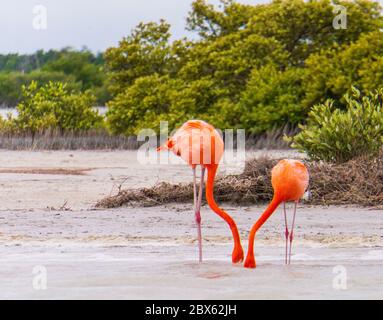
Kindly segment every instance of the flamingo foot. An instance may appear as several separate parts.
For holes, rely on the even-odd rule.
[[[236,246],[233,251],[232,256],[232,263],[241,263],[244,259],[244,254],[243,250],[241,246]]]
[[[256,263],[254,257],[255,256],[248,255],[246,258],[244,265],[245,268],[256,268]]]

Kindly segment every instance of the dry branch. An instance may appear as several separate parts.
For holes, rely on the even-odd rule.
[[[305,202],[311,204],[324,205],[355,204],[365,206],[381,205],[383,201],[383,154],[376,158],[363,157],[341,164],[333,164],[317,162],[306,162],[310,172],[310,197]],[[215,197],[218,202],[229,202],[242,205],[254,204],[269,201],[272,196],[272,189],[270,179],[271,169],[279,160],[264,158],[247,161],[243,174],[225,176],[217,179],[215,186]],[[149,206],[192,201],[192,183],[173,184],[163,182],[149,188],[120,190],[117,195],[105,198],[97,203],[95,207],[112,208],[126,205]]]

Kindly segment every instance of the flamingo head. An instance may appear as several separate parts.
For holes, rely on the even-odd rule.
[[[171,138],[169,138],[164,144],[156,149],[157,151],[158,152],[166,150],[170,150],[173,151],[178,157],[180,154],[180,153],[176,145],[175,141]]]

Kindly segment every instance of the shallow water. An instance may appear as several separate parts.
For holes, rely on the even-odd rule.
[[[381,223],[382,211],[351,208],[339,208],[299,207],[298,212],[297,227],[293,246],[292,265],[284,266],[284,244],[281,209],[273,215],[259,234],[255,243],[257,264],[256,270],[248,270],[239,265],[232,265],[230,261],[232,246],[229,227],[206,207],[202,209],[203,224],[204,262],[198,265],[196,238],[192,210],[186,205],[170,206],[138,209],[130,208],[123,209],[62,212],[34,211],[0,212],[1,229],[0,240],[0,288],[0,298],[52,299],[56,298],[141,299],[249,299],[257,298],[294,299],[313,299],[317,298],[336,299],[383,299],[383,243]],[[244,207],[235,209],[225,206],[237,221],[245,249],[249,226],[254,221],[264,207]],[[32,284],[35,276],[32,272],[36,266],[43,266],[47,276],[47,290],[35,290]],[[338,290],[335,283],[340,269],[345,271],[346,290]],[[349,228],[351,220],[357,222],[356,226]]]
[[[2,255],[2,263],[0,270],[2,276],[0,281],[2,290],[0,294],[1,299],[23,298],[32,299],[84,299],[88,298],[109,299],[290,299],[382,299],[383,282],[382,271],[383,264],[381,259],[368,262],[354,260],[355,256],[362,255],[362,250],[355,250],[346,257],[342,255],[336,259],[326,259],[326,255],[336,256],[327,249],[299,249],[316,258],[312,260],[294,259],[294,264],[286,267],[281,260],[262,259],[263,250],[258,250],[258,267],[254,270],[248,270],[238,266],[232,266],[227,256],[222,253],[222,259],[207,259],[202,265],[193,260],[193,248],[189,247],[150,248],[150,252],[143,253],[141,247],[136,248],[87,249],[85,253],[77,248],[58,248],[56,252],[32,253],[26,260],[25,253],[14,253],[12,258]],[[35,265],[44,265],[47,273],[47,290],[34,290],[32,286],[33,277],[32,272]],[[339,265],[347,271],[347,287],[342,291],[333,286],[336,274],[334,268]],[[230,250],[228,246],[220,249],[222,251]],[[214,250],[214,254],[219,255],[218,250]],[[269,255],[273,250],[265,250]],[[212,250],[207,250],[206,254],[210,254]]]
[[[255,242],[257,269],[248,270],[239,265],[233,266],[230,261],[232,243],[230,231],[226,224],[206,207],[201,208],[204,251],[204,262],[198,265],[196,234],[191,204],[175,205],[147,208],[124,208],[109,210],[92,210],[94,203],[103,196],[116,192],[117,185],[124,182],[123,187],[136,187],[152,185],[158,181],[190,181],[191,173],[183,164],[167,165],[142,165],[137,160],[136,153],[131,151],[103,152],[78,151],[52,152],[0,151],[1,168],[90,168],[83,176],[64,175],[6,173],[0,175],[0,292],[0,298],[42,299],[127,299],[252,299],[256,298],[297,299],[383,299],[383,211],[348,207],[314,207],[299,205],[291,266],[284,266],[284,219],[280,208],[273,214],[258,234]],[[225,204],[223,206],[237,222],[245,251],[247,246],[248,230],[267,205],[240,207]],[[267,155],[278,157],[293,157],[298,156],[284,151],[261,151],[249,156]],[[36,280],[46,274],[46,289],[36,289]],[[221,173],[231,166],[223,164]],[[339,286],[339,278],[345,287]]]

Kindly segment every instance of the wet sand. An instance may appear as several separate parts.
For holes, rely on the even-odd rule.
[[[205,206],[202,211],[204,247],[204,263],[197,264],[196,233],[191,205],[181,204],[147,208],[124,208],[109,210],[93,210],[95,201],[115,190],[117,185],[125,180],[124,187],[136,187],[150,185],[158,181],[190,181],[190,174],[182,164],[173,166],[161,165],[142,166],[136,161],[134,152],[125,151],[109,152],[36,152],[0,151],[2,161],[0,179],[0,262],[0,298],[7,299],[85,299],[89,298],[106,299],[295,299],[383,299],[383,210],[351,207],[319,207],[299,206],[291,266],[284,266],[283,214],[279,208],[258,234],[255,245],[258,267],[254,270],[247,270],[238,265],[233,266],[230,261],[232,246],[229,227]],[[237,220],[245,250],[248,230],[266,206],[238,207],[226,204],[222,206]],[[27,171],[42,168],[86,169],[83,174],[20,173],[20,168]],[[46,290],[35,285],[42,269],[46,276]],[[341,289],[337,284],[339,270],[345,273],[346,288]],[[280,152],[274,152],[270,155],[278,156]],[[9,173],[10,168],[17,171]]]

